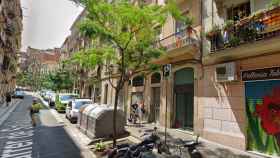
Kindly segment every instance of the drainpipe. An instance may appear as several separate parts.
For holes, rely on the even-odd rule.
[[[201,69],[202,75],[201,74],[200,79],[202,79],[204,75],[203,62],[202,57],[203,59],[204,49],[204,38],[203,33],[205,29],[204,23],[203,20],[204,10],[203,12],[204,6],[203,7],[204,3],[204,0],[200,0],[200,15],[201,13],[200,18],[201,27],[200,38],[200,52],[199,61],[201,65]]]
[[[200,14],[201,14],[200,17],[201,26],[200,39],[200,60],[199,58],[200,62],[201,70],[201,75],[199,79],[202,79],[204,76],[204,72],[203,59],[202,61],[204,50],[204,38],[203,33],[205,28],[204,26],[203,17],[204,13],[203,8],[204,10],[204,5],[203,1],[205,0],[200,0],[200,11],[201,9]],[[198,129],[198,134],[201,135],[204,133],[202,131],[204,127],[204,121],[202,121],[202,123],[201,127],[198,127],[202,129]],[[199,107],[199,97],[197,97],[197,107]],[[197,108],[197,118],[199,118],[199,112],[198,114],[199,108]],[[197,91],[199,91],[199,87],[197,83]],[[200,120],[198,119],[197,121],[199,122]]]

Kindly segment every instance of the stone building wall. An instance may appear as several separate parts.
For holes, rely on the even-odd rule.
[[[20,2],[20,0],[13,0],[11,1],[5,0],[1,1],[0,2],[0,57],[0,63],[1,67],[0,74],[0,95],[2,95],[6,93],[7,92],[12,91],[15,87],[16,82],[15,81],[15,77],[17,69],[17,55],[19,52],[21,45],[22,20],[22,12]]]

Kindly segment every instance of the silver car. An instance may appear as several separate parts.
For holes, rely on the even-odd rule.
[[[69,102],[69,104],[67,104],[66,109],[66,119],[67,117],[70,121],[72,123],[76,122],[78,117],[80,108],[85,105],[88,104],[93,104],[92,100],[90,99],[76,99],[74,100]]]

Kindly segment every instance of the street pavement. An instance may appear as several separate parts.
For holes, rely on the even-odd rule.
[[[78,158],[82,157],[80,149],[65,130],[64,125],[60,123],[56,120],[48,109],[40,110],[40,114],[36,118],[36,125],[34,128],[32,125],[31,120],[28,109],[32,102],[32,96],[26,96],[24,100],[20,103],[7,119],[0,127],[0,158]]]

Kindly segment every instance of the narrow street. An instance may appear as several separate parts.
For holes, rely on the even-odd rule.
[[[32,100],[32,96],[26,96],[22,102],[18,104],[15,110],[11,114],[7,120],[0,127],[0,157],[3,158],[15,158],[13,157],[22,158],[77,158],[81,157],[81,151],[64,129],[64,126],[56,121],[49,110],[45,109],[40,111],[39,118],[38,116],[36,120],[37,124],[36,127],[32,127],[31,121],[28,109],[31,104]]]
[[[0,158],[153,158],[280,158],[280,0],[113,0],[0,0]]]

